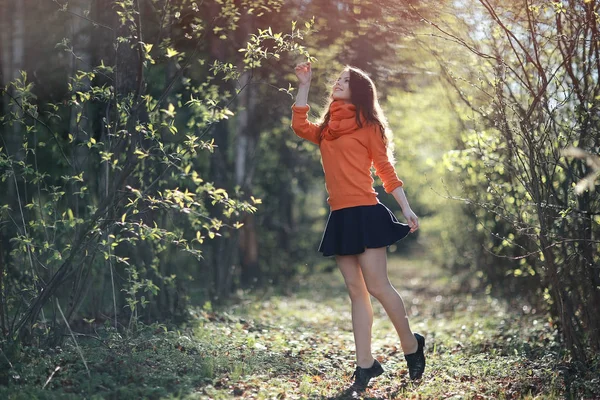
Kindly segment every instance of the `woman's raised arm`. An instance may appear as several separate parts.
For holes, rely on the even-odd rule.
[[[310,62],[307,62],[299,64],[295,67],[295,73],[298,79],[299,83],[298,91],[295,104],[297,106],[306,106],[308,101],[308,95],[310,87],[312,77],[312,73],[311,66]]]
[[[299,86],[295,104],[292,108],[292,128],[297,135],[318,145],[320,142],[319,137],[320,131],[319,126],[313,123],[308,120],[308,112],[310,108],[307,103],[312,74],[310,62],[308,62],[296,65],[295,72],[299,82]]]

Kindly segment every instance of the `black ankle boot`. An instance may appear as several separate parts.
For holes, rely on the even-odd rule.
[[[425,338],[421,335],[415,332],[414,335],[417,340],[418,344],[418,348],[416,352],[405,356],[405,360],[407,361],[410,379],[413,380],[420,379],[422,376],[425,369],[425,358],[424,354]]]
[[[358,365],[352,377],[355,379],[354,383],[350,386],[349,390],[359,392],[365,391],[369,383],[370,379],[378,376],[382,374],[384,370],[381,365],[376,359],[373,364],[370,368],[362,368]]]

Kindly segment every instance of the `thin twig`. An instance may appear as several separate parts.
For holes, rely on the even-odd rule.
[[[110,240],[109,238],[109,260],[108,258],[110,269],[111,282],[112,288],[112,292],[114,311],[114,319],[115,329],[118,329],[117,322],[117,308],[116,299],[115,286],[113,270],[114,269],[113,264],[111,259],[112,255],[112,252]]]
[[[8,363],[11,369],[14,368],[14,367],[3,351],[1,347],[0,348],[0,352],[5,359]]]
[[[30,117],[43,126],[50,132],[54,139],[63,157],[69,166],[73,169],[73,167],[65,153],[56,135],[52,130],[47,124],[24,109],[22,105],[18,101],[15,97],[10,94],[9,91],[2,88],[2,92],[12,99],[15,103],[26,115]]]
[[[56,372],[58,372],[59,371],[61,367],[59,366],[57,366],[53,371],[46,381],[42,388],[43,389],[45,389],[48,384],[54,376]]]
[[[57,4],[60,8],[60,10],[58,10],[85,20],[92,23],[94,25],[96,25],[102,27],[111,31],[113,31],[114,30],[110,27],[106,25],[102,24],[87,17],[73,12],[67,9],[69,3],[61,4],[56,0],[52,1]]]
[[[104,341],[99,337],[97,336],[86,334],[75,332],[73,332],[73,334],[79,337],[83,337],[93,339],[97,341],[107,348],[110,349],[112,348]],[[69,336],[71,335],[64,334],[64,336]]]
[[[67,320],[64,315],[59,303],[58,299],[56,299],[56,303],[59,311],[69,331],[77,349],[82,360],[89,378],[91,379],[91,375],[88,366],[81,349],[79,346],[74,334],[70,327],[70,326]]]
[[[25,219],[21,198],[15,171],[11,168],[13,172],[12,176],[14,181],[16,194],[23,225],[23,229],[25,237],[29,240],[29,235],[27,231],[27,225]],[[35,277],[39,276],[34,266],[33,259],[31,255],[31,244],[27,242],[27,252],[30,263],[32,270],[33,276]]]

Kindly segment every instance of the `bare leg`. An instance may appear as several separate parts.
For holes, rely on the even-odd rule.
[[[408,318],[402,298],[391,284],[388,277],[386,247],[366,249],[364,253],[358,255],[358,259],[366,285],[370,294],[372,295],[381,303],[393,324],[399,336],[401,344],[404,354],[411,354],[416,352],[418,348],[418,343],[410,328]]]
[[[355,342],[357,363],[362,368],[369,368],[373,365],[374,361],[371,351],[371,335],[373,320],[373,312],[369,293],[365,284],[364,278],[358,263],[358,259],[355,254],[350,256],[336,256],[336,262],[344,278],[352,304],[352,323]]]

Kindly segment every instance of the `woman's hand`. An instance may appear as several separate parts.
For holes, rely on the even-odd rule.
[[[312,76],[311,64],[309,61],[304,63],[298,64],[295,68],[295,73],[299,81],[299,86],[296,98],[295,106],[305,106],[307,105],[309,89]]]
[[[312,76],[311,63],[309,62],[299,63],[295,68],[295,73],[298,78],[300,85],[309,85],[311,81]]]
[[[414,212],[409,208],[402,212],[407,221],[410,228],[410,232],[412,233],[416,231],[419,227],[418,218]]]
[[[402,186],[393,189],[392,194],[400,206],[410,228],[410,233],[415,232],[419,227],[418,218],[415,213],[411,209]]]

